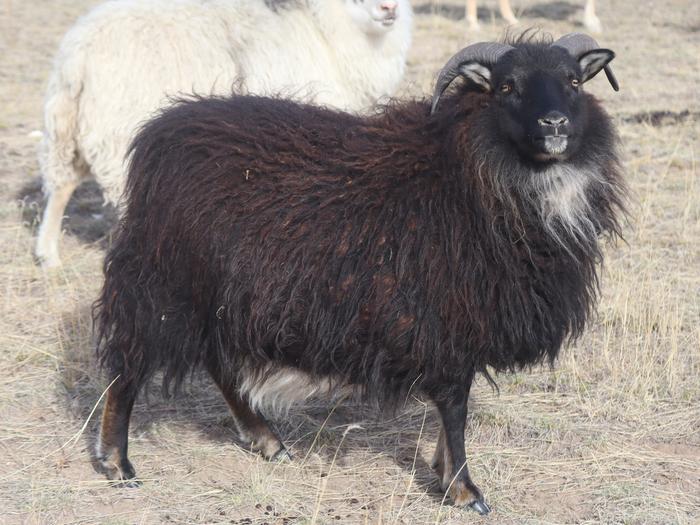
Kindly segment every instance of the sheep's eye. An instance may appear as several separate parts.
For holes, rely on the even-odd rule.
[[[580,84],[580,82],[578,79],[574,78],[571,81],[571,85],[576,88],[578,88]]]
[[[512,92],[513,88],[513,86],[509,83],[503,83],[500,87],[500,92],[504,94],[508,94]]]

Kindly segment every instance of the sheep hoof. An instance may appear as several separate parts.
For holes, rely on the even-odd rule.
[[[37,250],[34,254],[34,258],[35,264],[39,265],[42,269],[46,271],[58,268],[62,266],[61,261],[57,253],[53,254],[45,254]]]
[[[97,459],[99,467],[110,481],[112,486],[120,488],[136,488],[141,486],[142,482],[135,479],[136,475],[135,469],[129,460],[125,458],[123,459],[111,460],[106,456],[98,456]]]
[[[117,488],[138,488],[142,486],[142,482],[138,480],[134,479],[130,479],[128,480],[122,480],[118,482],[113,483],[113,486]]]
[[[111,485],[117,488],[139,488],[143,483],[135,478],[135,471],[129,462],[127,469],[121,468],[112,468],[107,470],[106,474],[108,479],[112,482]]]
[[[292,461],[293,457],[289,451],[283,446],[279,451],[274,454],[269,460],[270,462],[279,463],[286,461]]]
[[[481,515],[486,515],[491,511],[490,507],[482,500],[477,500],[468,505],[469,507]]]
[[[490,510],[489,506],[485,503],[480,490],[470,481],[462,479],[456,479],[449,485],[448,490],[450,496],[455,506],[462,507],[468,507],[483,515],[487,514]]]

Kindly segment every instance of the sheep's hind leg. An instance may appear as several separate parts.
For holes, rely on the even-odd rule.
[[[109,479],[121,481],[123,486],[132,487],[140,486],[140,482],[133,480],[135,476],[135,471],[127,456],[129,423],[131,413],[138,389],[123,384],[118,379],[111,386],[107,396],[107,400],[103,411],[100,434],[96,446],[96,458],[102,468]]]
[[[36,257],[41,264],[46,268],[58,267],[61,264],[58,246],[61,235],[61,226],[66,207],[78,183],[77,181],[71,180],[63,183],[60,187],[52,189],[49,193],[47,202],[40,225],[36,243],[35,252]]]
[[[233,384],[224,380],[216,366],[208,365],[208,371],[221,391],[230,409],[241,440],[250,445],[253,450],[260,452],[265,459],[272,461],[280,461],[284,459],[291,459],[291,455],[280,440],[274,433],[262,415],[252,410],[248,402],[242,397]]]
[[[443,401],[435,401],[441,417],[442,425],[432,465],[439,477],[442,489],[449,493],[455,505],[461,506],[467,505],[482,515],[488,513],[490,509],[484,500],[481,492],[472,481],[467,468],[464,436],[467,412],[467,403],[473,372],[469,382],[463,392],[451,399]]]

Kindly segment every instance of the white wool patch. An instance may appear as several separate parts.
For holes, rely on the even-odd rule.
[[[239,385],[239,393],[247,399],[251,408],[267,415],[278,415],[286,413],[292,405],[305,401],[312,397],[327,396],[332,397],[352,392],[350,388],[328,377],[316,381],[308,374],[300,370],[289,367],[274,367],[270,365],[261,372],[254,372],[249,369],[244,370],[241,374]]]
[[[459,70],[462,75],[471,80],[478,85],[484,88],[488,92],[492,91],[490,83],[491,77],[491,73],[489,69],[476,62],[472,62],[461,66],[460,66]]]
[[[99,432],[96,439],[94,447],[96,458],[100,459],[104,457],[104,452],[102,444],[102,439],[101,432]]]
[[[591,219],[591,207],[586,190],[592,182],[603,183],[603,177],[597,171],[586,168],[577,168],[571,165],[563,164],[554,164],[550,169],[530,175],[530,187],[528,193],[536,206],[540,211],[541,218],[547,230],[562,246],[566,245],[561,236],[564,231],[578,240],[588,238],[595,234],[596,228]]]

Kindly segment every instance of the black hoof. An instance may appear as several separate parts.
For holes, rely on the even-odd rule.
[[[484,501],[480,500],[475,501],[469,505],[469,507],[481,515],[485,515],[489,513],[491,509],[490,508]]]
[[[277,462],[277,463],[285,461],[292,461],[293,457],[289,451],[283,446],[279,451],[274,454],[270,459],[271,462]]]
[[[135,479],[136,473],[134,468],[128,459],[123,459],[117,467],[114,463],[107,461],[103,456],[97,458],[98,464],[98,469],[104,473],[110,482],[111,486],[119,488],[136,488],[141,486],[142,482]]]
[[[128,489],[138,488],[142,486],[142,482],[138,480],[132,479],[125,479],[123,480],[117,480],[112,484],[116,488],[130,488]]]
[[[128,459],[124,459],[121,464],[121,473],[124,480],[130,480],[136,476],[136,473],[134,468]]]

